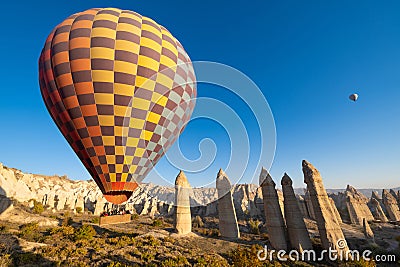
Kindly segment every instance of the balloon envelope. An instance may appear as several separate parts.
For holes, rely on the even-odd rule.
[[[127,200],[138,185],[176,139],[189,119],[194,107],[196,94],[194,71],[190,59],[180,43],[171,34],[168,30],[151,19],[130,11],[113,8],[89,9],[71,16],[55,27],[48,37],[39,59],[39,78],[41,91],[46,107],[59,129],[97,184],[108,201],[118,204]]]
[[[358,98],[358,94],[351,94],[349,97],[349,99],[355,102],[355,100],[356,102]]]

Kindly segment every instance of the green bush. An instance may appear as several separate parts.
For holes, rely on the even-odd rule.
[[[152,252],[151,254],[151,251],[148,250],[143,252],[142,253],[140,256],[141,260],[142,260],[146,263],[148,263],[154,260],[155,256]]]
[[[133,215],[132,213],[131,219],[133,220],[137,220],[139,217],[140,216],[136,213],[134,213]]]
[[[250,247],[251,248],[238,246],[237,248],[231,251],[230,251],[228,255],[231,260],[231,264],[236,267],[245,267],[250,266],[259,267],[263,266],[268,262],[263,262],[259,260],[257,256],[257,252],[261,249],[263,249],[261,246],[257,245],[253,245]]]
[[[44,208],[43,204],[35,200],[33,201],[34,207],[33,205],[32,211],[36,214],[42,214],[40,213],[44,212]]]
[[[161,262],[161,266],[164,267],[176,267],[187,266],[191,266],[187,259],[183,256],[178,256],[175,258],[169,258]]]
[[[247,222],[250,230],[250,233],[255,234],[260,234],[259,225],[260,227],[261,222],[257,220],[255,220],[251,219]]]
[[[128,246],[132,246],[136,244],[135,238],[124,235],[120,237],[107,238],[106,241],[108,244],[113,245],[119,248],[123,248]]]
[[[81,214],[83,211],[82,207],[76,207],[76,209],[75,209],[78,214]]]
[[[98,218],[100,217],[95,217],[91,219],[91,223],[98,224],[99,224],[100,219]]]
[[[74,235],[75,229],[71,226],[59,226],[61,227],[56,227],[51,229],[50,231],[50,235],[60,237],[70,237]]]
[[[74,241],[83,240],[91,240],[96,234],[96,232],[94,228],[90,225],[84,224],[76,230],[75,229],[74,236]]]
[[[222,257],[218,255],[214,254],[207,254],[197,258],[195,263],[194,266],[195,267],[206,267],[210,266],[217,267],[222,267],[229,266],[226,260]]]
[[[162,227],[164,223],[161,219],[155,219],[154,221],[153,219],[152,226],[157,227]]]
[[[19,229],[20,230],[19,237],[23,238],[29,241],[34,241],[36,242],[41,240],[42,236],[39,230],[38,225],[37,223],[28,223],[20,226]]]
[[[161,242],[156,238],[153,236],[149,235],[144,237],[143,238],[143,243],[149,246],[153,247],[160,246]]]

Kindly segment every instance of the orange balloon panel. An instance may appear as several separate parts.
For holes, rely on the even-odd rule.
[[[56,124],[99,187],[108,201],[117,204],[127,200],[152,168],[179,136],[194,110],[196,92],[194,71],[190,59],[180,43],[163,26],[159,25],[151,19],[130,11],[113,8],[102,9],[92,9],[72,15],[57,26],[48,37],[39,59],[39,77],[41,92],[46,106]]]

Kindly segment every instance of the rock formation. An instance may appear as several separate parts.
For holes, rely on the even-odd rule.
[[[68,197],[66,201],[66,209],[68,209],[74,211],[75,211],[76,197],[75,195],[72,195]]]
[[[329,202],[330,200],[331,207],[339,223],[342,223],[342,219],[338,210],[333,199],[329,197]]]
[[[277,191],[275,188],[275,184],[270,175],[266,169],[262,168],[260,176],[260,185],[262,188],[262,192],[264,204],[265,217],[266,221],[266,227],[268,231],[269,237],[270,242],[273,248],[277,250],[283,250],[287,251],[287,232],[278,197]]]
[[[358,225],[363,225],[363,221],[364,217],[367,221],[372,221],[374,218],[370,210],[367,205],[368,201],[369,201],[367,197],[365,197],[362,193],[358,191],[354,188],[352,186],[348,185],[345,192],[346,196],[346,203],[351,223]]]
[[[190,196],[189,198],[191,188],[189,183],[183,171],[180,171],[176,179],[175,184],[175,204],[176,208],[175,213],[174,228],[178,234],[186,234],[191,232],[191,221],[190,200]]]
[[[0,195],[0,215],[9,211],[13,209],[13,205],[11,200],[8,198],[2,195]]]
[[[94,215],[98,216],[102,214],[100,213],[103,213],[105,205],[107,201],[106,200],[103,196],[101,196],[97,198],[95,206]]]
[[[284,197],[284,207],[285,217],[287,228],[288,238],[290,242],[291,247],[299,252],[303,252],[303,250],[312,250],[312,245],[299,205],[292,186],[292,181],[290,177],[285,173],[281,181],[282,189]]]
[[[377,191],[373,191],[371,197],[381,201],[382,199],[379,195]]]
[[[375,198],[371,197],[369,204],[370,204],[373,215],[376,220],[379,220],[383,222],[388,222],[388,220],[385,214],[385,213],[382,208],[379,201]]]
[[[217,176],[216,182],[216,186],[218,193],[218,204],[219,226],[219,230],[222,237],[232,239],[236,239],[240,237],[236,214],[233,203],[231,188],[231,184],[226,174],[225,174],[221,168]]]
[[[363,218],[363,231],[365,238],[370,240],[374,240],[374,234],[370,227],[368,222],[366,218]]]
[[[316,217],[315,216],[313,205],[311,200],[309,191],[306,189],[304,197],[305,202],[307,207],[308,213],[311,219],[315,220]]]
[[[390,220],[395,221],[400,221],[400,213],[399,206],[397,202],[397,200],[388,190],[384,189],[382,192],[382,200],[385,207]]]
[[[310,216],[308,212],[307,206],[305,202],[304,197],[300,195],[297,195],[297,199],[299,206],[299,207],[304,218],[310,218]]]
[[[78,196],[77,200],[76,201],[75,207],[75,211],[77,211],[77,209],[81,209],[81,212],[83,212],[85,207],[85,203],[84,205],[85,202],[83,197],[82,196]]]
[[[327,250],[330,248],[345,253],[348,251],[348,245],[344,242],[345,238],[339,223],[333,211],[327,194],[323,184],[322,178],[318,170],[310,163],[303,159],[302,166],[304,177],[304,181],[307,185],[314,211],[323,249]]]
[[[51,193],[47,195],[47,198],[46,207],[47,205],[49,209],[54,209],[55,207],[55,195],[52,193]]]
[[[67,198],[66,200],[66,197],[63,195],[58,195],[57,198],[56,205],[55,209],[61,211],[59,210],[64,210]]]
[[[150,205],[149,215],[151,218],[155,218],[157,214],[158,215],[159,214],[158,209],[157,199],[153,198]]]

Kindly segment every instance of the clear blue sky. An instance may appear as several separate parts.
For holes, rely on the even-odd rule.
[[[293,177],[295,187],[303,186],[300,160],[307,159],[319,168],[324,178],[326,187],[333,188],[343,188],[349,183],[359,188],[378,187],[394,187],[400,185],[400,104],[400,1],[208,1],[7,1],[2,4],[2,26],[0,48],[2,85],[0,103],[0,162],[27,172],[47,174],[65,174],[74,179],[88,179],[89,176],[52,121],[42,101],[39,90],[37,60],[46,37],[53,27],[71,14],[93,7],[115,7],[132,10],[152,18],[165,27],[182,43],[192,60],[206,60],[220,62],[235,67],[250,77],[262,90],[269,103],[275,119],[277,135],[276,157],[271,172],[277,182],[285,171]],[[229,149],[223,129],[217,126],[212,132],[206,127],[197,127],[196,136],[190,136],[182,145],[189,157],[196,157],[197,144],[191,149],[195,138],[215,134],[221,142],[222,151]],[[361,97],[357,103],[350,102],[347,95],[358,92]],[[217,164],[225,165],[224,152],[217,152]],[[199,88],[199,95],[207,96],[213,95]],[[177,173],[171,172],[172,181]],[[210,172],[217,173],[217,167]]]

